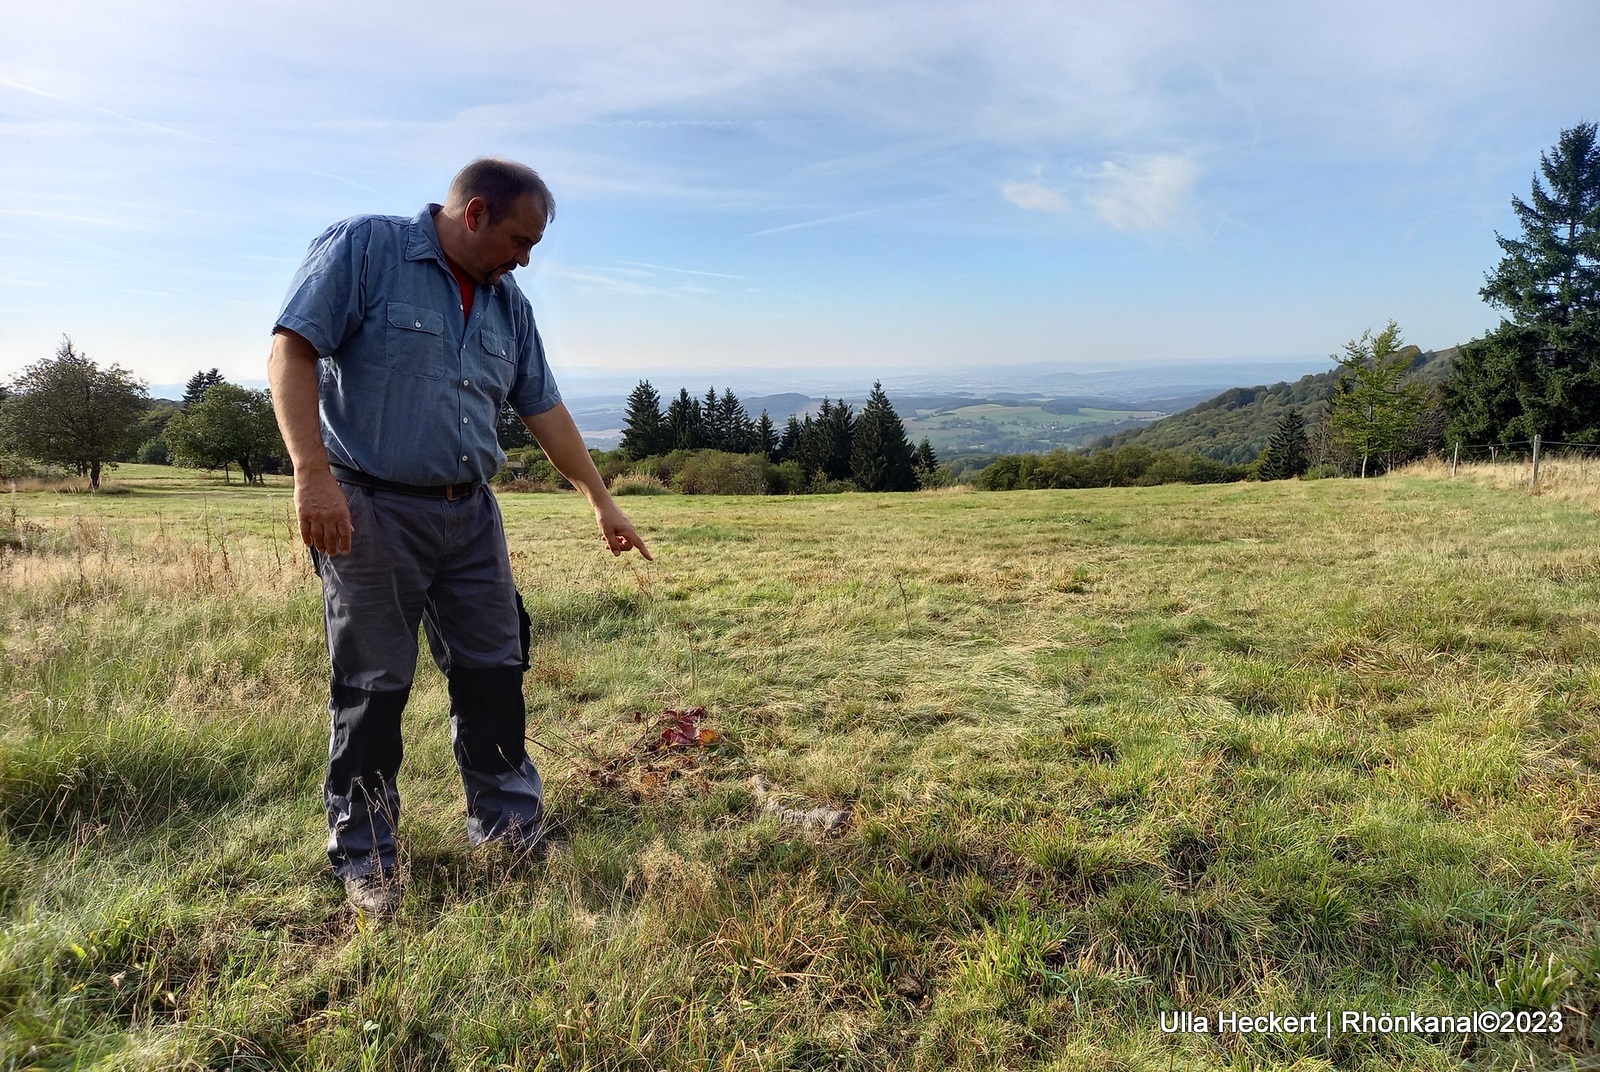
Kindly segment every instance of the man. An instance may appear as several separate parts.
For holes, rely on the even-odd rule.
[[[395,872],[396,776],[402,760],[401,717],[415,672],[419,621],[450,687],[452,741],[465,791],[469,840],[531,848],[542,836],[542,785],[524,747],[528,623],[514,588],[498,503],[485,483],[504,464],[495,429],[502,404],[509,401],[556,467],[587,497],[612,555],[649,550],[608,493],[553,382],[528,301],[511,279],[553,218],[553,199],[539,176],[523,164],[480,158],[455,176],[444,205],[430,205],[414,218],[365,216],[338,223],[313,242],[276,322],[269,367],[274,407],[293,464],[299,529],[323,584],[330,671],[331,744],[325,789],[331,862],[357,909],[382,914],[397,908],[401,891]]]

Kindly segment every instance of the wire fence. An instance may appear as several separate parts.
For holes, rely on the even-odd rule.
[[[1533,485],[1557,473],[1564,479],[1576,479],[1582,481],[1600,481],[1600,443],[1588,443],[1544,440],[1536,435],[1533,439],[1500,443],[1454,444],[1447,448],[1444,459],[1454,475],[1462,465],[1490,465],[1524,469],[1523,479]]]

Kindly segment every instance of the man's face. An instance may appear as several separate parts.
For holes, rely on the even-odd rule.
[[[462,265],[482,283],[489,285],[497,284],[503,276],[518,267],[527,265],[532,247],[542,239],[547,219],[542,207],[533,195],[524,195],[515,202],[510,209],[492,223],[488,223],[487,205],[475,198],[467,205],[466,218],[469,232],[472,236],[472,265]]]

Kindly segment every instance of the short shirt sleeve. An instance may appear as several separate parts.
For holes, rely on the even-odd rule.
[[[319,357],[327,358],[359,329],[364,315],[366,266],[371,227],[369,220],[355,219],[336,224],[312,242],[305,259],[293,280],[275,324],[275,329],[286,328],[306,338],[315,348]]]
[[[525,298],[523,306],[525,329],[518,332],[519,355],[516,380],[507,399],[517,414],[522,417],[535,416],[555,407],[562,401],[559,391],[547,363],[543,343]]]

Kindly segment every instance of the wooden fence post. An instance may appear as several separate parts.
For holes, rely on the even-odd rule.
[[[1539,472],[1541,438],[1539,434],[1534,434],[1532,442],[1532,470],[1531,474],[1530,485],[1536,485]]]
[[[1454,446],[1451,467],[1451,472],[1452,478],[1456,476],[1457,469],[1459,461],[1460,445],[1459,440]]]

